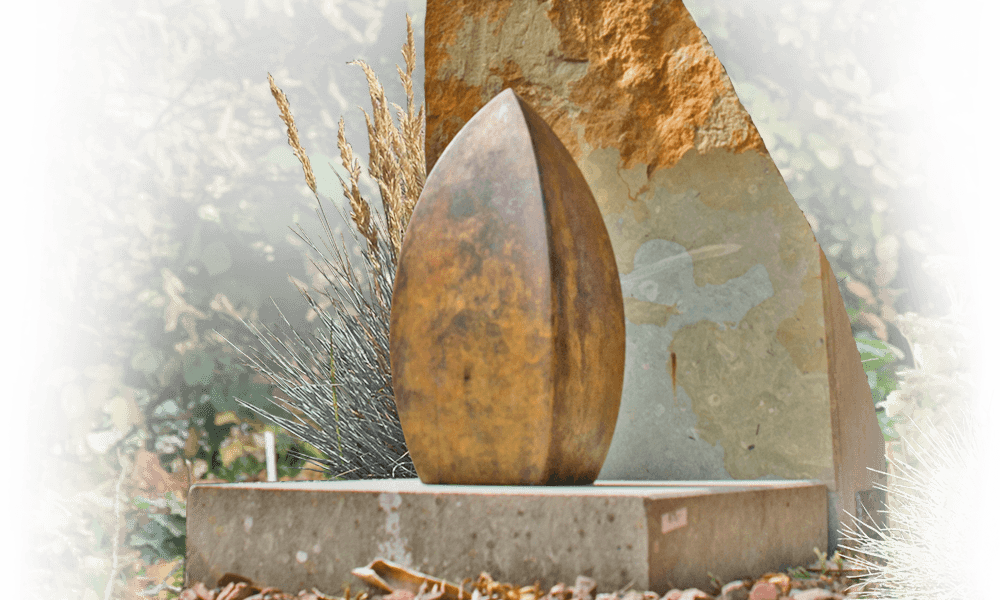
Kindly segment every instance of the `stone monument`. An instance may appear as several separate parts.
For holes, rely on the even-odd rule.
[[[626,314],[626,359],[623,397],[616,431],[600,477],[613,480],[724,480],[813,479],[825,482],[829,493],[829,550],[837,545],[837,527],[850,521],[844,514],[879,510],[872,469],[884,470],[884,448],[870,393],[833,273],[803,214],[794,201],[716,55],[680,0],[503,0],[428,0],[425,27],[426,155],[429,169],[462,125],[502,89],[510,87],[543,116],[575,159],[598,203],[616,255]]]
[[[352,581],[351,570],[379,557],[454,582],[484,570],[500,581],[549,586],[586,574],[605,592],[630,586],[663,594],[674,588],[708,587],[710,572],[728,582],[811,562],[815,546],[835,547],[844,511],[878,510],[873,468],[884,469],[884,450],[870,394],[835,278],[802,213],[791,196],[710,46],[679,0],[427,0],[425,51],[428,167],[477,111],[509,87],[549,126],[578,167],[595,200],[613,251],[622,292],[615,317],[625,325],[623,390],[617,423],[600,476],[592,485],[431,485],[415,480],[331,481],[193,485],[188,497],[186,580],[214,582],[232,571],[287,589],[337,589]],[[583,483],[588,477],[548,477],[548,458],[527,483]],[[463,257],[441,251],[420,258],[413,276],[420,278],[429,262],[458,263]],[[509,371],[531,370],[531,353],[511,352]],[[447,345],[448,356],[461,356],[465,346],[442,338],[406,342]],[[610,365],[622,376],[620,344],[607,344]],[[458,366],[450,385],[459,387],[474,376]],[[568,279],[549,273],[548,286],[567,285]],[[513,241],[494,236],[494,251]],[[484,321],[482,331],[512,323]],[[452,205],[461,214],[470,203],[459,201]],[[560,234],[587,235],[564,226]],[[580,377],[565,379],[579,389]]]

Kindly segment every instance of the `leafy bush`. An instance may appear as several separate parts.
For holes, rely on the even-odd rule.
[[[169,491],[162,499],[148,499],[138,495],[133,500],[134,506],[142,513],[138,522],[146,521],[132,532],[128,539],[128,546],[141,550],[141,561],[150,564],[158,560],[169,560],[184,556],[186,539],[186,503],[175,499]],[[166,510],[168,512],[159,512],[152,509]]]
[[[898,384],[895,367],[904,355],[900,350],[876,338],[868,332],[864,332],[855,337],[856,342],[872,393],[872,398],[876,408],[876,414],[884,437],[886,441],[898,440],[899,436],[894,427],[895,423],[894,419],[886,414],[883,404],[886,398],[897,389]]]

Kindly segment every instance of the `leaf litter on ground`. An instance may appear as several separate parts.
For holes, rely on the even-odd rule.
[[[837,552],[831,560],[816,549],[818,560],[807,567],[794,567],[783,573],[768,572],[754,578],[735,580],[724,584],[709,573],[713,583],[712,593],[696,588],[681,589],[673,588],[663,595],[650,591],[634,591],[630,585],[612,592],[596,593],[597,584],[594,579],[580,574],[572,586],[559,582],[546,591],[536,582],[529,586],[497,582],[484,571],[475,580],[468,578],[457,584],[425,574],[379,558],[365,566],[354,569],[352,573],[364,582],[366,589],[355,593],[347,586],[339,597],[314,588],[293,594],[259,584],[244,576],[226,573],[211,590],[202,582],[196,582],[180,592],[180,600],[748,600],[799,598],[806,600],[829,600],[859,597],[862,588],[857,586],[858,570],[844,568],[842,559]]]

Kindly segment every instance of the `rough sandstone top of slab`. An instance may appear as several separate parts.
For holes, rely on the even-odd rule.
[[[510,13],[515,7],[511,0],[491,2],[457,1],[435,26],[441,37],[426,36],[440,51],[426,52],[427,75],[439,83],[426,89],[428,105],[441,108],[427,114],[427,155],[429,168],[465,122],[503,87],[522,81],[537,83],[553,80],[553,71],[566,71],[560,90],[536,85],[523,95],[550,124],[574,156],[580,156],[579,142],[569,128],[580,130],[586,143],[597,149],[614,139],[625,170],[640,162],[650,171],[674,165],[693,147],[701,154],[721,147],[737,153],[749,150],[766,153],[763,141],[737,97],[730,80],[707,41],[680,1],[630,0],[579,2],[552,0],[545,19],[524,19]],[[461,52],[450,54],[462,31],[485,19],[494,35],[478,38],[478,46],[461,45]],[[503,27],[518,29],[500,35]],[[573,115],[576,124],[571,124],[566,115]]]

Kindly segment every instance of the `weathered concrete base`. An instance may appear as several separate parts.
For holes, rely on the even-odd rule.
[[[819,481],[764,481],[598,482],[591,486],[565,487],[465,486],[426,485],[414,480],[292,482],[200,485],[191,487],[187,508],[187,583],[201,581],[211,586],[228,571],[289,592],[316,587],[331,594],[360,583],[349,571],[380,557],[456,583],[485,571],[496,580],[519,585],[573,583],[577,575],[588,575],[598,581],[598,591],[614,591],[632,583],[633,589],[665,592],[672,587],[709,587],[708,571],[726,581],[813,562],[813,549],[827,546],[827,487]]]

